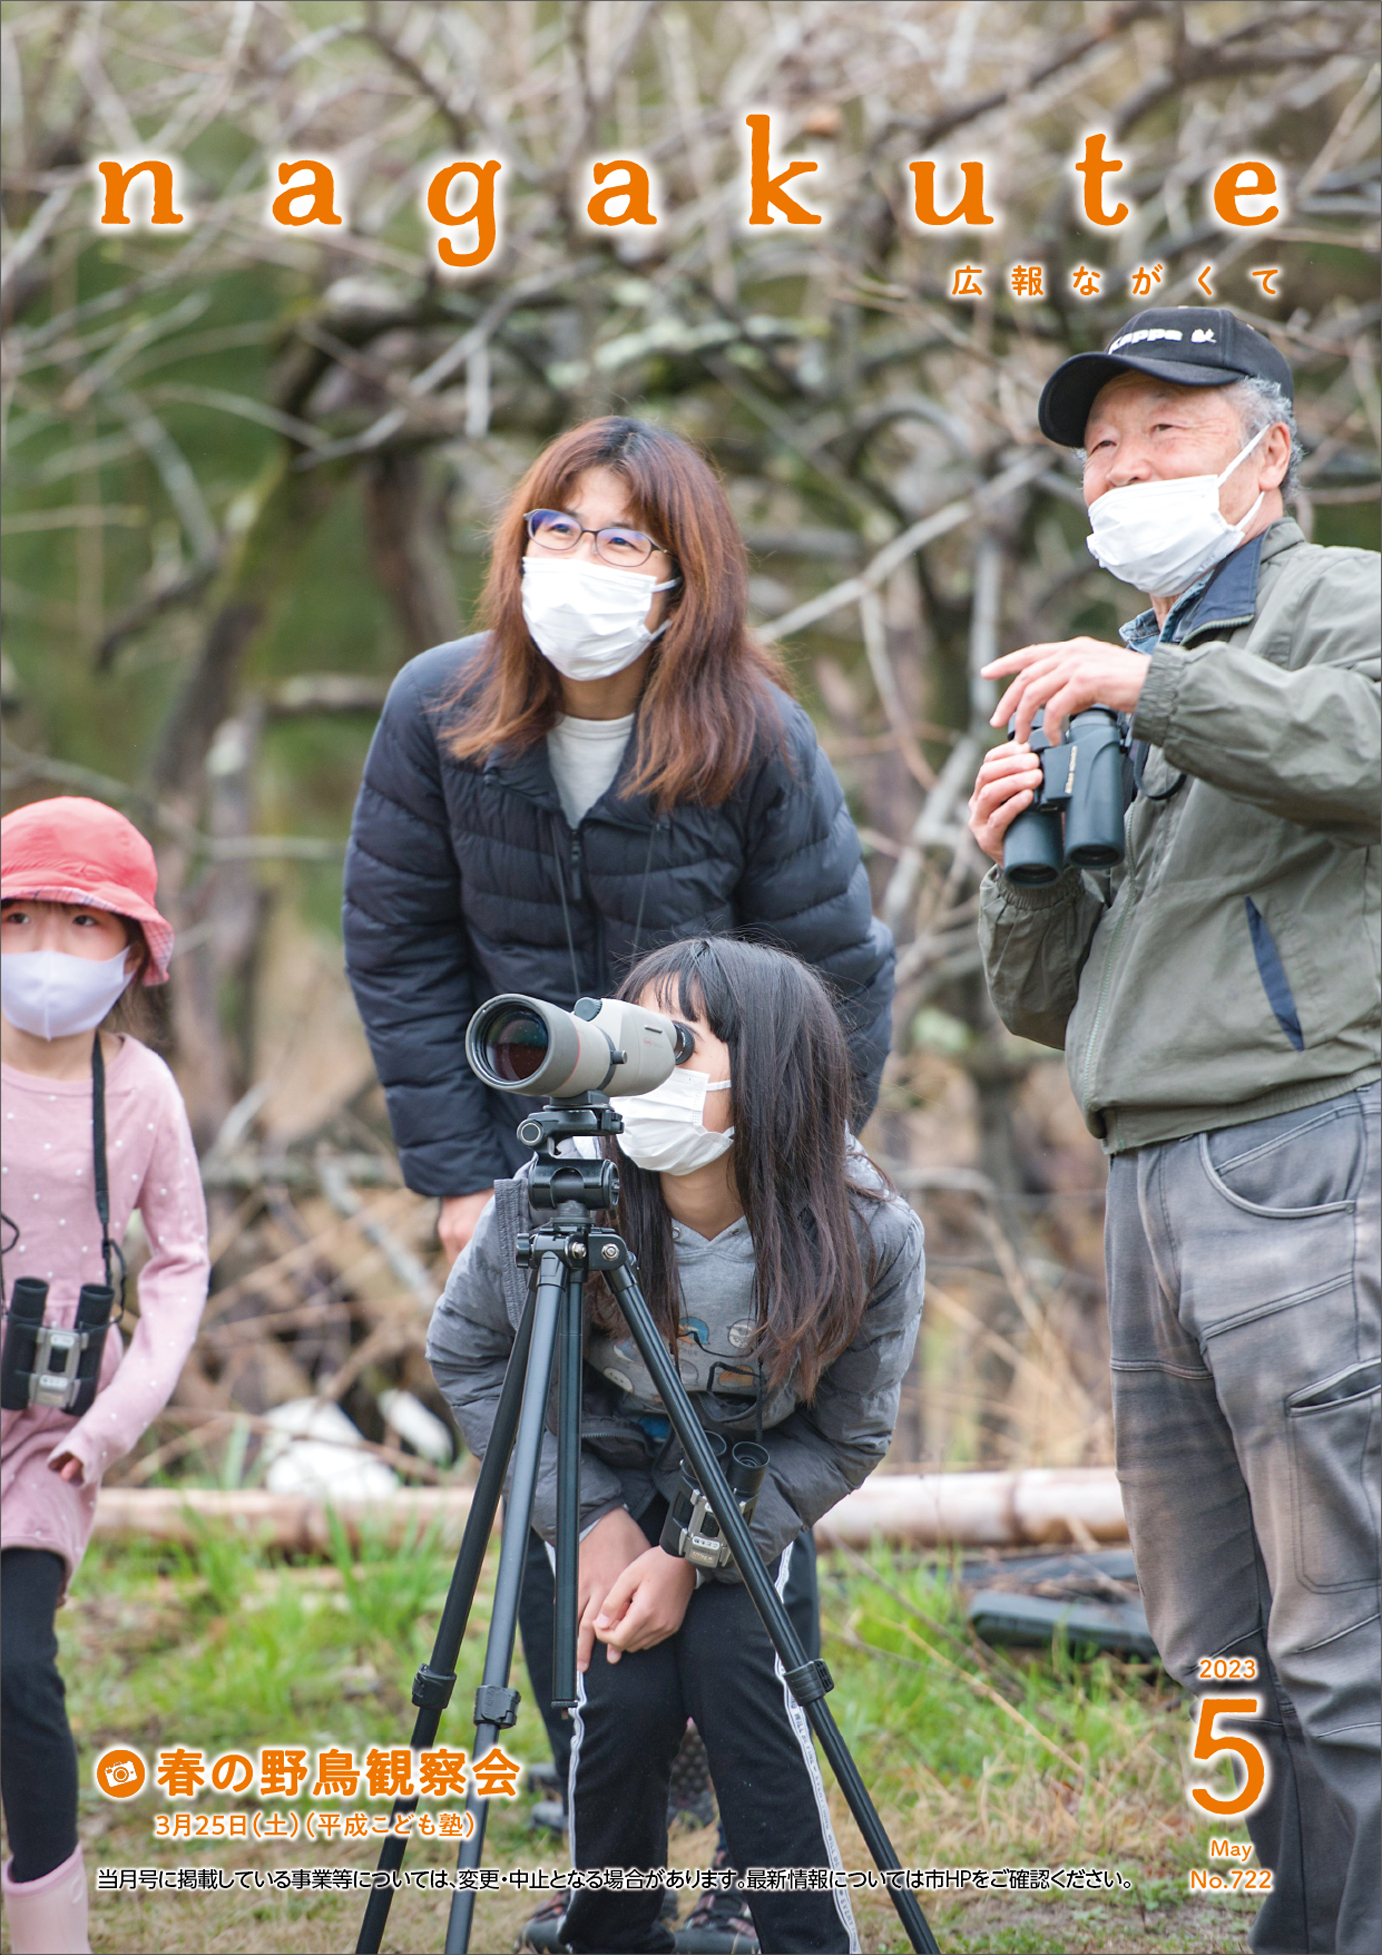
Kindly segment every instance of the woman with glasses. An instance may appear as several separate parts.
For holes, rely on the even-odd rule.
[[[514,1132],[524,1104],[485,1088],[464,1059],[465,1027],[478,1004],[500,991],[533,994],[569,1009],[580,995],[612,995],[641,952],[692,936],[738,934],[794,953],[824,977],[849,1041],[856,1129],[872,1110],[890,1037],[893,949],[889,931],[873,917],[856,831],[807,714],[790,698],[781,661],[748,632],[746,548],[715,472],[689,443],[642,420],[609,415],[562,434],[534,460],[499,519],[481,606],[482,631],[413,658],[394,681],[372,744],[354,817],[345,873],[345,961],[387,1100],[406,1184],[440,1200],[439,1236],[453,1259],[466,1247],[495,1186],[527,1158]],[[550,1638],[550,1575],[536,1536],[522,1615],[525,1649],[547,1695],[538,1644]]]
[[[347,857],[344,912],[347,967],[385,1091],[407,1185],[441,1200],[440,1239],[453,1258],[466,1244],[495,1183],[527,1158],[514,1130],[524,1108],[482,1086],[464,1060],[464,1031],[476,1006],[499,991],[528,992],[569,1008],[579,995],[610,995],[641,950],[694,935],[736,933],[788,949],[819,970],[835,996],[854,1059],[856,1126],[871,1112],[888,1043],[893,955],[889,932],[873,918],[856,832],[808,717],[787,695],[781,662],[747,630],[747,553],[718,479],[701,456],[680,437],[641,421],[611,415],[562,434],[531,465],[499,520],[481,607],[484,631],[413,658],[393,684],[367,760]]]

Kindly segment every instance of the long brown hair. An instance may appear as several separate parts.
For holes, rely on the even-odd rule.
[[[852,1082],[848,1043],[821,974],[783,951],[729,937],[685,939],[649,953],[627,974],[618,995],[631,1001],[650,991],[668,1015],[702,1018],[729,1049],[733,1128],[732,1171],[755,1251],[754,1301],[759,1331],[750,1348],[772,1391],[794,1370],[803,1398],[812,1399],[823,1372],[855,1338],[870,1299],[875,1258],[862,1211],[886,1198],[888,1183],[865,1184],[854,1178],[846,1144]],[[618,1226],[638,1259],[650,1311],[674,1351],[682,1302],[670,1214],[662,1198],[660,1176],[637,1167],[609,1140],[604,1151],[620,1163]],[[598,1319],[622,1335],[613,1308],[597,1293],[592,1299]]]
[[[639,419],[610,415],[584,423],[559,437],[537,457],[515,489],[495,528],[491,559],[479,613],[489,639],[452,701],[459,713],[444,740],[457,760],[479,759],[501,746],[525,748],[546,735],[563,709],[559,675],[531,640],[523,614],[521,565],[527,541],[524,515],[534,507],[565,507],[579,477],[592,468],[609,468],[627,483],[631,517],[673,555],[682,583],[670,594],[668,627],[655,642],[639,711],[637,753],[627,790],[649,796],[660,812],[687,800],[716,806],[727,797],[748,768],[761,732],[781,733],[768,685],[787,686],[783,665],[746,629],[747,556],[740,532],[716,474],[701,454],[678,436]]]

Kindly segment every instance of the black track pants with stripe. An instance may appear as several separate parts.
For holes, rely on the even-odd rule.
[[[692,1596],[681,1629],[665,1642],[610,1664],[597,1641],[575,1720],[570,1779],[572,1864],[578,1868],[659,1868],[666,1865],[668,1777],[689,1715],[705,1742],[732,1863],[737,1867],[840,1868],[841,1860],[826,1808],[825,1788],[804,1715],[787,1692],[773,1648],[743,1585],[709,1581]],[[827,1890],[748,1894],[761,1945],[776,1955],[842,1955],[859,1947],[847,1894]],[[571,1949],[609,1955],[672,1950],[671,1933],[657,1918],[663,1894],[660,1885],[642,1893],[577,1892],[564,1921],[563,1938]],[[786,1585],[792,1548],[774,1571],[780,1592]]]
[[[568,1777],[572,1725],[568,1716],[552,1707],[551,1694],[554,1645],[554,1576],[550,1551],[542,1536],[530,1529],[519,1607],[519,1628],[533,1699],[546,1727],[555,1766],[564,1783]],[[784,1604],[808,1657],[820,1656],[819,1597],[814,1543],[810,1531],[804,1529],[794,1542]]]

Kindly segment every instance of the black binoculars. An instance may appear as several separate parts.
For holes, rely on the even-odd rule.
[[[16,1412],[40,1405],[79,1417],[91,1407],[98,1389],[104,1345],[114,1302],[114,1290],[106,1284],[85,1284],[80,1289],[74,1326],[70,1329],[45,1326],[44,1317],[49,1285],[39,1278],[18,1277],[11,1292],[0,1363],[0,1408]]]
[[[1037,709],[1032,720],[1030,747],[1042,766],[1042,780],[1032,804],[1013,819],[1004,836],[1003,873],[1007,881],[1021,887],[1039,887],[1055,881],[1067,863],[1079,868],[1110,868],[1124,856],[1124,819],[1123,756],[1129,745],[1127,722],[1112,709],[1096,705],[1071,717],[1065,742],[1054,746],[1044,731],[1044,709]],[[1007,725],[1010,739],[1014,734],[1015,717]]]
[[[689,1463],[682,1457],[678,1483],[661,1533],[660,1546],[666,1552],[686,1559],[698,1568],[709,1570],[728,1565],[731,1558],[729,1547],[720,1536],[719,1525]],[[766,1448],[754,1441],[739,1441],[729,1450],[722,1436],[707,1432],[706,1440],[721,1467],[746,1523],[751,1519],[770,1457]]]

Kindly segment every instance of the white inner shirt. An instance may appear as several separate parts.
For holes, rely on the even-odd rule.
[[[614,781],[636,717],[631,714],[614,720],[592,720],[562,716],[547,736],[548,757],[564,813],[573,829]]]

